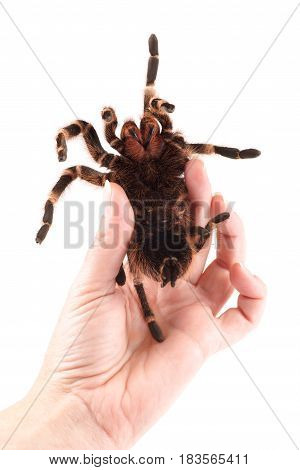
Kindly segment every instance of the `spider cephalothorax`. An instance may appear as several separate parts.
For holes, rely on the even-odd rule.
[[[189,267],[193,254],[201,249],[210,235],[212,226],[227,219],[230,213],[225,212],[216,216],[204,227],[195,224],[188,200],[187,190],[183,176],[186,163],[194,154],[218,154],[232,159],[257,157],[260,153],[257,149],[240,150],[233,148],[216,146],[209,144],[187,143],[181,133],[173,131],[172,124],[169,114],[174,111],[175,106],[158,97],[154,87],[158,66],[158,43],[155,35],[151,35],[149,39],[150,58],[148,63],[147,80],[144,98],[144,112],[139,125],[130,120],[124,123],[119,137],[115,134],[118,123],[115,111],[109,107],[103,108],[102,117],[104,122],[106,139],[117,154],[108,153],[103,148],[94,127],[85,121],[79,120],[60,130],[57,136],[57,150],[59,162],[67,159],[67,149],[66,140],[81,133],[92,157],[101,167],[106,167],[111,171],[104,173],[82,165],[67,168],[53,188],[45,205],[43,224],[36,237],[38,244],[44,240],[52,223],[54,204],[69,184],[78,177],[98,186],[103,186],[106,179],[121,185],[129,198],[135,214],[135,227],[127,252],[129,267],[145,318],[154,339],[160,342],[164,339],[162,332],[148,303],[142,282],[143,276],[148,276],[161,283],[162,288],[168,284],[174,287],[177,279],[185,274]],[[115,281],[121,286],[127,281],[124,270],[122,265]]]
[[[127,121],[123,126],[121,132],[121,137],[124,143],[123,155],[139,161],[151,158],[159,158],[165,142],[160,134],[160,130],[157,120],[152,116],[144,115],[140,123],[140,128],[132,121]]]

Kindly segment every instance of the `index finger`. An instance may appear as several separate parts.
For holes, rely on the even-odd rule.
[[[240,219],[236,213],[232,212],[229,219],[217,225],[217,251],[216,258],[207,268],[200,278],[198,285],[204,292],[213,314],[217,314],[222,307],[232,294],[233,288],[230,277],[230,270],[233,264],[244,261],[245,255],[245,239],[243,225]],[[226,204],[223,199],[222,195],[217,195],[213,198],[212,205],[212,217],[222,212],[226,211]]]
[[[191,205],[192,213],[195,225],[205,227],[205,226],[210,218],[210,209],[212,196],[210,183],[205,169],[204,164],[201,160],[193,160],[187,163],[185,171],[185,179]],[[189,282],[196,284],[203,270],[208,254],[210,244],[208,241],[205,246],[198,253],[194,255],[191,265],[188,272],[188,278]]]
[[[233,264],[244,260],[245,254],[245,237],[244,228],[241,220],[237,214],[232,211],[229,219],[217,225],[217,261],[220,266],[230,269]],[[221,194],[216,194],[212,200],[211,211],[212,212],[211,216],[213,217],[222,212],[230,211]]]

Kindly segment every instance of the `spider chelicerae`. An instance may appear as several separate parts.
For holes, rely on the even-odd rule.
[[[134,229],[127,253],[129,267],[144,316],[154,339],[159,342],[164,340],[163,334],[148,303],[142,280],[145,275],[161,283],[162,288],[168,284],[174,287],[177,279],[185,274],[192,260],[192,256],[201,249],[210,235],[213,225],[226,220],[229,216],[229,212],[224,212],[211,219],[205,227],[197,226],[194,221],[183,176],[186,164],[196,154],[217,154],[234,159],[254,158],[261,154],[257,149],[239,150],[235,148],[216,146],[209,144],[186,142],[182,134],[174,131],[169,114],[174,111],[175,106],[158,97],[154,87],[159,63],[157,38],[153,33],[149,39],[149,56],[146,85],[144,95],[144,111],[139,127],[131,120],[126,121],[122,127],[120,137],[116,136],[117,120],[115,112],[111,107],[104,108],[101,113],[105,128],[105,136],[107,141],[117,154],[109,153],[105,151],[93,126],[85,121],[78,120],[59,131],[56,139],[59,162],[67,159],[67,140],[81,134],[93,159],[102,167],[106,167],[110,171],[104,173],[82,165],[73,166],[65,170],[51,191],[44,209],[43,224],[36,236],[37,243],[41,243],[45,238],[52,223],[54,205],[70,183],[78,177],[97,186],[104,186],[106,180],[117,183],[122,186],[133,208],[135,219]],[[125,284],[127,278],[122,264],[115,281],[121,286]]]

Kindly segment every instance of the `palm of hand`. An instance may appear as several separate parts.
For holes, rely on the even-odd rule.
[[[105,430],[109,436],[119,436],[118,446],[125,446],[145,430],[145,422],[147,427],[164,411],[186,382],[198,369],[207,355],[216,347],[215,343],[218,337],[210,316],[211,312],[208,306],[199,304],[199,300],[191,292],[192,287],[186,280],[180,280],[176,288],[166,287],[162,289],[150,280],[147,285],[148,297],[155,311],[160,312],[159,319],[167,337],[164,343],[160,344],[153,340],[142,317],[139,301],[131,283],[107,296],[91,300],[83,305],[81,299],[77,299],[78,304],[72,313],[75,317],[80,311],[80,325],[77,324],[77,331],[82,331],[76,342],[76,347],[70,349],[65,359],[60,365],[58,372],[71,392],[81,397],[101,427],[104,422],[112,422]],[[116,432],[123,429],[122,437]]]

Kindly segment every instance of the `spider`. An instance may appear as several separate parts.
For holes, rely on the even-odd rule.
[[[153,34],[149,38],[149,56],[146,85],[144,95],[144,111],[139,126],[132,120],[126,121],[121,130],[120,137],[116,136],[117,119],[114,109],[106,106],[102,111],[106,139],[117,154],[108,153],[102,146],[94,127],[85,121],[78,120],[59,131],[56,138],[58,159],[61,163],[67,159],[67,140],[81,134],[93,159],[102,167],[106,167],[110,172],[104,173],[82,165],[69,167],[65,170],[51,191],[44,208],[43,224],[37,234],[36,242],[41,243],[45,238],[52,223],[54,205],[70,183],[78,177],[97,186],[103,186],[106,179],[122,186],[132,205],[135,217],[134,231],[127,252],[129,268],[145,320],[154,339],[159,342],[164,341],[164,336],[149,305],[142,281],[144,275],[161,283],[162,288],[168,284],[174,287],[177,279],[185,274],[191,262],[193,254],[198,252],[209,238],[213,225],[226,220],[229,216],[229,212],[224,212],[211,219],[205,227],[195,225],[189,203],[186,185],[182,176],[187,162],[196,154],[218,154],[231,159],[255,158],[261,154],[257,149],[240,150],[233,148],[200,143],[187,143],[180,132],[173,131],[172,122],[169,116],[175,109],[174,105],[158,97],[154,88],[159,62],[157,37]],[[117,285],[122,286],[126,281],[123,263],[116,278]]]

